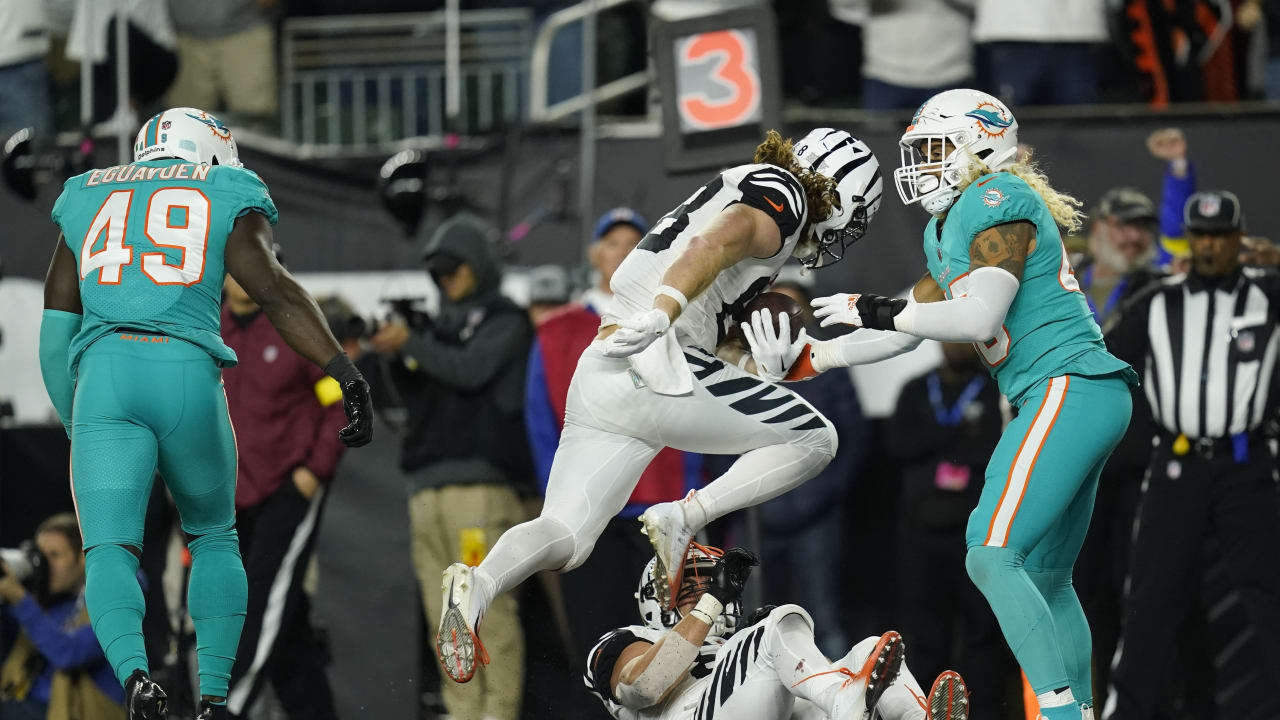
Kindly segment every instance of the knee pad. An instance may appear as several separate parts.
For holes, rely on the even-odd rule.
[[[1012,570],[1021,565],[1022,560],[1016,551],[1009,548],[982,546],[973,546],[968,549],[965,560],[965,564],[968,575],[977,587],[985,592],[985,588],[990,587],[1002,573]]]

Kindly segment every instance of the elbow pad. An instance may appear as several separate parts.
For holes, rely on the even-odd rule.
[[[641,674],[630,683],[620,682],[613,692],[620,705],[633,709],[644,709],[657,704],[669,690],[680,681],[698,656],[699,648],[674,631],[668,631],[655,655]]]

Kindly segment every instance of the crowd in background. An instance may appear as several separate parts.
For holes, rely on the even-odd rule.
[[[601,14],[597,68],[602,83],[642,68],[648,19],[676,20],[746,6],[772,4],[777,15],[785,97],[798,104],[909,110],[937,91],[970,85],[986,88],[1014,107],[1143,101],[1159,108],[1172,102],[1280,99],[1280,7],[1262,0],[1187,0],[1174,3],[1143,0],[1018,0],[688,0],[652,0]],[[277,116],[277,33],[288,17],[439,10],[443,0],[388,0],[303,2],[299,0],[136,0],[80,4],[75,0],[0,0],[0,95],[18,100],[0,105],[0,131],[30,126],[41,132],[79,127],[78,65],[86,59],[95,72],[93,122],[106,121],[114,112],[115,22],[125,17],[129,33],[130,119],[144,117],[162,107],[187,105],[232,115],[238,122],[274,127]],[[560,101],[580,92],[582,27],[574,22],[560,30],[551,47],[548,99]],[[463,0],[462,10],[525,7],[533,9],[535,24],[572,3],[561,0]],[[644,98],[610,105],[609,112],[644,113]]]

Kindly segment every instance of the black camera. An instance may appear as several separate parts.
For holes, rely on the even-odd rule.
[[[47,594],[49,583],[49,570],[45,557],[33,540],[25,540],[17,548],[0,548],[0,564],[20,581],[29,593],[42,597]]]

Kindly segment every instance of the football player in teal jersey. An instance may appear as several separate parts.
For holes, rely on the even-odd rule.
[[[1078,201],[1053,189],[1037,167],[1018,157],[1017,122],[1007,107],[987,93],[960,89],[937,94],[921,106],[900,141],[902,164],[894,176],[904,204],[918,203],[933,216],[924,230],[923,247],[928,271],[905,300],[866,294],[834,295],[812,303],[824,326],[842,322],[864,329],[811,348],[808,372],[884,359],[915,347],[924,338],[953,342],[972,342],[1018,415],[1006,429],[986,469],[984,491],[968,523],[966,567],[971,578],[987,599],[1048,720],[1092,718],[1090,628],[1072,586],[1072,569],[1090,521],[1099,474],[1128,425],[1131,409],[1129,387],[1138,383],[1133,369],[1107,352],[1100,331],[1072,272],[1058,227],[1075,232],[1082,220]]]
[[[315,302],[274,258],[271,231],[278,213],[261,178],[241,165],[230,130],[213,116],[194,108],[174,108],[150,118],[137,135],[132,164],[91,171],[67,180],[51,214],[61,231],[46,280],[39,352],[45,385],[71,440],[72,492],[86,549],[86,603],[92,626],[125,692],[129,720],[158,720],[165,716],[166,694],[150,677],[142,638],[143,596],[136,578],[142,544],[144,517],[155,471],[159,470],[178,508],[192,559],[187,603],[196,630],[202,720],[226,717],[225,696],[246,607],[246,581],[235,528],[236,447],[221,381],[221,368],[236,364],[236,355],[220,338],[220,296],[224,275],[229,272],[261,307],[288,345],[339,381],[349,424],[338,432],[346,445],[359,446],[371,440],[371,406],[366,382],[332,336]]]

